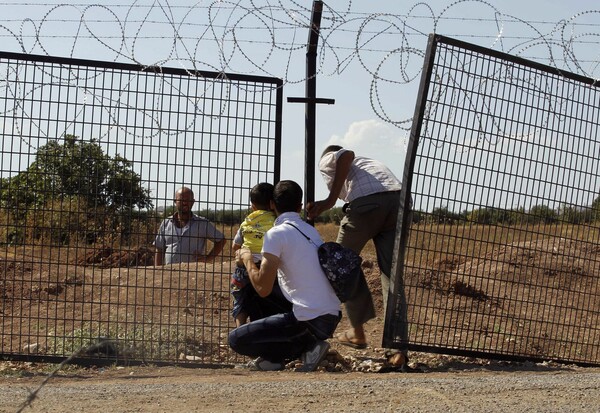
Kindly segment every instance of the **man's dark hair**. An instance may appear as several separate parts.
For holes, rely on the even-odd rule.
[[[322,157],[328,153],[331,152],[336,152],[342,149],[343,149],[343,147],[338,145],[330,145],[326,147],[321,155],[321,157]]]
[[[251,189],[250,194],[250,200],[258,210],[271,210],[270,201],[273,200],[273,195],[274,187],[271,183],[263,182],[258,184],[257,184]]]
[[[303,192],[300,186],[296,182],[289,180],[284,180],[279,182],[275,186],[273,196],[274,203],[278,213],[280,214],[286,212],[297,212],[302,204]]]

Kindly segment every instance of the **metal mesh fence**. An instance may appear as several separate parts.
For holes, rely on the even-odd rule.
[[[596,81],[448,38],[431,35],[404,174],[404,199],[414,199],[413,224],[402,214],[397,262],[393,284],[394,292],[386,318],[385,344],[397,348],[408,340],[402,334],[403,294],[408,298],[409,348],[442,353],[508,359],[552,360],[600,365],[600,201],[599,142],[600,96]]]
[[[233,268],[230,241],[249,206],[249,189],[258,182],[278,182],[280,163],[282,80],[271,78],[206,72],[5,53],[0,53],[0,113],[2,145],[0,192],[0,311],[2,323],[0,355],[7,358],[53,361],[93,344],[93,354],[80,353],[80,359],[142,361],[215,365],[236,360],[227,345],[227,333],[233,326],[228,282]],[[215,262],[188,262],[154,267],[154,241],[160,224],[173,213],[174,191],[184,186],[194,191],[196,201],[192,210],[210,222],[204,251],[199,251],[199,257],[211,250],[221,235],[228,241]]]

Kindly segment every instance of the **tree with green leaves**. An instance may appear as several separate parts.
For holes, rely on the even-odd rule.
[[[464,221],[467,213],[456,213],[449,210],[447,206],[434,207],[431,213],[431,217],[434,222],[442,224],[449,224],[453,225],[458,223],[460,221]]]
[[[39,148],[33,161],[27,169],[10,178],[3,178],[0,182],[0,207],[10,213],[12,221],[17,226],[25,220],[30,211],[44,211],[48,205],[56,205],[56,201],[77,200],[79,211],[104,211],[115,217],[121,217],[136,208],[143,209],[154,207],[148,189],[143,187],[141,178],[132,168],[132,163],[118,154],[113,157],[106,155],[97,140],[84,141],[73,135],[65,135],[62,141],[54,140]]]
[[[545,205],[537,205],[532,207],[529,211],[528,220],[529,223],[536,223],[552,224],[558,222],[558,215],[556,211]]]
[[[0,200],[5,207],[20,205],[25,207],[42,206],[49,200],[69,196],[77,196],[84,200],[88,207],[107,207],[116,211],[135,208],[149,208],[153,206],[148,189],[142,186],[141,177],[132,170],[132,163],[119,155],[112,157],[105,154],[97,141],[93,140],[85,142],[72,135],[66,135],[62,143],[54,140],[39,148],[34,161],[27,169],[13,177],[3,179],[0,189],[1,193]]]
[[[593,221],[594,217],[594,209],[589,207],[578,207],[574,205],[564,204],[559,208],[559,216],[562,221],[572,224],[580,224],[589,223]]]

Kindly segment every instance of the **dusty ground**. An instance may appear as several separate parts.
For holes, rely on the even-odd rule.
[[[383,351],[375,342],[380,339],[382,321],[380,317],[367,325],[372,344],[366,350],[353,350],[332,342],[332,350],[328,358],[331,365],[341,357],[350,371],[328,372],[324,367],[313,373],[295,372],[293,366],[282,372],[251,372],[240,364],[233,368],[194,368],[143,366],[86,368],[67,366],[50,377],[57,366],[31,363],[0,362],[0,412],[66,412],[240,412],[446,412],[450,411],[489,412],[595,412],[600,404],[600,368],[588,368],[552,363],[515,363],[411,352],[411,363],[419,373],[402,373],[387,369]]]
[[[27,412],[249,412],[453,412],[458,411],[481,412],[596,412],[600,403],[600,369],[588,369],[559,366],[525,365],[476,367],[460,363],[446,371],[409,374],[345,373],[250,372],[242,369],[227,370],[138,367],[85,370],[71,370],[52,379],[37,395],[30,405],[25,408],[30,392],[36,389],[46,377],[40,373],[26,373],[0,378],[0,412],[17,412],[22,407]]]
[[[4,277],[0,287],[3,350],[10,352],[27,348],[34,352],[71,352],[49,339],[53,334],[72,339],[74,330],[88,332],[91,326],[110,334],[117,324],[132,346],[131,351],[163,352],[169,357],[198,361],[217,368],[153,367],[151,362],[144,366],[75,368],[67,366],[50,378],[55,365],[8,362],[0,362],[0,411],[61,412],[65,411],[152,412],[317,411],[321,412],[406,411],[440,412],[455,411],[558,411],[581,412],[600,411],[600,369],[553,363],[512,363],[411,352],[411,364],[419,373],[399,373],[389,366],[380,347],[383,327],[379,274],[372,255],[365,253],[365,270],[380,315],[368,324],[369,348],[356,351],[333,342],[327,362],[316,373],[296,373],[293,362],[285,371],[273,373],[250,372],[242,367],[245,360],[233,357],[226,347],[226,335],[231,327],[226,279],[219,274],[229,274],[230,260],[209,268],[184,266],[159,269],[143,266],[152,256],[147,250],[136,250],[129,254],[99,250],[74,256],[63,252],[49,264],[39,258],[48,252],[7,250],[0,259]],[[408,268],[406,280],[429,292],[433,311],[428,317],[440,311],[439,303],[449,304],[456,314],[472,312],[473,322],[511,310],[515,321],[504,333],[522,339],[519,347],[529,352],[534,344],[545,355],[557,350],[555,345],[527,342],[510,297],[498,294],[517,281],[512,279],[515,267],[529,266],[529,277],[547,278],[568,288],[555,289],[557,302],[573,302],[574,292],[589,293],[598,287],[596,250],[589,251],[574,244],[512,244],[513,248],[504,248],[472,260],[440,259],[428,264],[428,269]],[[501,345],[492,331],[480,331],[488,346]],[[586,338],[591,340],[598,331],[597,319],[591,319]],[[481,284],[481,278],[472,275],[493,272],[495,283]],[[152,330],[139,337],[132,327],[141,326]],[[164,349],[166,332],[177,346]],[[528,329],[535,332],[535,321],[527,311]],[[348,327],[345,318],[338,329]],[[535,286],[531,280],[519,280]]]

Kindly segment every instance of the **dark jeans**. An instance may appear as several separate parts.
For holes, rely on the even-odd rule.
[[[275,279],[273,289],[270,295],[264,298],[260,297],[250,282],[246,269],[242,267],[238,267],[232,276],[231,289],[231,293],[233,297],[233,305],[232,314],[235,319],[241,311],[249,317],[250,321],[258,320],[271,315],[288,312],[292,310],[292,305],[285,297],[281,291],[277,279]]]
[[[229,345],[237,353],[255,358],[260,357],[273,362],[285,362],[296,359],[315,344],[317,340],[324,340],[332,336],[341,318],[341,314],[337,315],[323,315],[309,321],[298,321],[292,312],[288,312],[267,317],[241,326],[230,332],[229,337]]]

